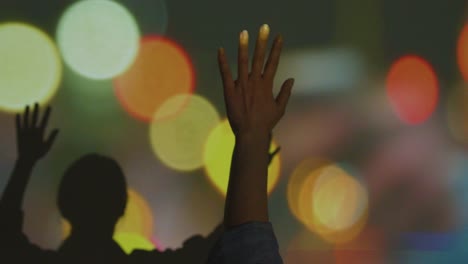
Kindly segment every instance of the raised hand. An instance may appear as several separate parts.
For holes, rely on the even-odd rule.
[[[278,152],[279,148],[269,155],[268,151],[271,141],[271,131],[284,114],[294,81],[293,79],[289,79],[284,82],[276,99],[273,93],[274,78],[278,67],[283,41],[281,36],[276,37],[267,60],[265,61],[267,45],[270,28],[264,24],[260,29],[253,58],[252,68],[249,73],[248,36],[247,30],[242,31],[239,37],[238,60],[238,72],[237,80],[233,79],[224,49],[218,49],[218,61],[223,84],[226,108],[229,121],[236,138],[231,164],[230,176],[226,200],[224,220],[226,227],[230,227],[253,221],[268,222],[267,186],[267,180],[268,164]]]
[[[16,121],[17,146],[18,154],[18,159],[30,162],[36,162],[45,156],[53,144],[58,133],[58,129],[54,129],[46,138],[45,133],[51,110],[50,106],[47,108],[40,121],[39,112],[40,112],[39,105],[36,103],[31,114],[30,111],[30,107],[27,105],[23,114],[24,115],[16,114]]]
[[[294,83],[294,79],[289,79],[284,82],[276,99],[273,94],[273,84],[279,61],[283,42],[282,36],[278,35],[275,39],[270,53],[265,65],[265,59],[268,39],[270,30],[268,25],[263,25],[260,30],[253,58],[252,69],[249,74],[249,58],[248,51],[249,39],[248,32],[244,30],[240,34],[239,40],[238,61],[238,71],[237,80],[233,79],[229,65],[223,47],[218,50],[218,61],[223,83],[226,108],[231,127],[236,136],[253,134],[268,135],[282,117],[285,112],[286,106]]]

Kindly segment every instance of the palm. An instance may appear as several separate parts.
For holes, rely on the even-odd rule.
[[[280,93],[276,98],[273,94],[273,84],[277,69],[282,46],[282,39],[279,35],[275,40],[269,56],[265,64],[265,60],[269,30],[268,26],[264,25],[261,30],[256,44],[255,53],[253,59],[252,70],[249,74],[248,57],[248,33],[244,30],[240,36],[239,44],[238,67],[238,78],[234,81],[223,49],[219,50],[218,58],[223,84],[227,114],[233,131],[236,135],[240,133],[252,133],[269,134],[283,115],[288,101],[293,83],[293,79],[289,79],[283,83]]]

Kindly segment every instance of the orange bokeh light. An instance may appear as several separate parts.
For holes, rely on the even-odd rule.
[[[114,79],[114,85],[117,97],[120,102],[130,115],[136,118],[147,122],[151,121],[155,112],[163,103],[167,99],[177,94],[184,93],[192,93],[195,86],[195,76],[192,63],[188,55],[183,48],[173,41],[167,38],[158,36],[147,36],[142,39],[139,52],[136,60],[129,70]]]
[[[430,64],[420,57],[412,55],[408,55],[398,59],[391,67],[386,80],[387,95],[395,112],[402,121],[408,124],[414,125],[419,124],[427,120],[434,111],[437,105],[439,94],[438,81],[435,73]]]
[[[465,24],[460,33],[460,35],[457,44],[457,60],[459,68],[464,80],[468,83],[468,24]]]

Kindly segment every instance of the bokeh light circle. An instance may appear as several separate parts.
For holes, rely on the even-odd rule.
[[[299,203],[298,194],[300,193],[306,179],[311,178],[317,178],[320,174],[321,170],[319,169],[324,166],[328,166],[331,162],[325,159],[317,158],[308,158],[302,161],[294,170],[290,176],[288,181],[287,190],[287,198],[289,207],[293,215],[300,221],[302,221],[302,218],[299,213]]]
[[[291,177],[288,186],[288,202],[293,213],[307,229],[319,235],[325,240],[331,243],[340,244],[350,241],[358,235],[367,222],[368,198],[368,194],[365,188],[345,171],[337,165],[323,161],[317,162],[318,160],[313,159],[311,160],[306,160],[300,164]],[[312,169],[308,174],[304,171],[308,168]]]
[[[408,55],[400,58],[392,65],[387,76],[386,85],[387,95],[395,112],[403,122],[413,125],[419,124],[427,120],[435,110],[437,105],[439,94],[438,80],[432,67],[426,60],[414,55]]]
[[[211,131],[217,126],[220,121],[220,117],[214,106],[208,100],[198,95],[182,94],[171,97],[159,108],[154,117],[150,129],[150,139],[153,150],[162,162],[173,169],[184,171],[189,171],[197,169],[203,166],[203,153],[204,145]],[[183,109],[174,114],[175,110],[179,109],[183,104]]]
[[[226,195],[228,184],[232,154],[235,143],[235,138],[227,119],[224,119],[212,130],[206,142],[203,156],[206,174],[210,181],[221,194]],[[278,153],[272,160],[268,169],[268,185],[267,187],[268,193],[271,193],[279,180],[280,172],[280,167],[281,153]],[[274,151],[277,147],[277,144],[273,141],[270,146],[270,152]]]
[[[147,202],[139,193],[132,189],[127,189],[128,197],[126,208],[123,217],[122,216],[116,224],[115,233],[132,233],[140,236],[149,240],[153,237],[153,233],[154,221],[151,209]],[[71,227],[68,221],[62,218],[62,237],[64,238],[68,237],[71,231]]]
[[[59,21],[57,32],[57,41],[65,61],[68,66],[81,75],[91,79],[110,79],[122,73],[130,67],[137,55],[139,47],[139,41],[140,35],[137,23],[132,15],[121,5],[113,1],[105,0],[87,0],[76,2],[67,9],[62,16]]]
[[[460,33],[457,44],[457,60],[459,68],[465,82],[468,82],[468,24],[465,24]]]
[[[318,178],[314,188],[313,205],[314,214],[320,223],[330,229],[336,231],[341,231],[349,228],[357,222],[367,208],[368,204],[368,199],[366,191],[357,181],[340,168],[336,166],[329,166]]]
[[[119,101],[129,114],[138,119],[148,122],[150,122],[158,108],[169,98],[175,95],[183,93],[192,93],[195,86],[195,76],[192,63],[188,55],[180,45],[165,37],[147,36],[142,39],[139,52],[135,62],[130,69],[123,74],[114,79],[114,85],[117,97]]]
[[[153,229],[154,221],[151,208],[146,200],[139,193],[132,189],[128,189],[128,200],[124,215],[118,222],[116,226],[116,232],[135,233],[143,236],[149,239],[153,236]]]
[[[9,112],[20,112],[24,110],[25,105],[37,102],[41,104],[47,104],[57,91],[62,77],[62,66],[60,56],[58,50],[52,40],[42,31],[28,24],[16,23],[6,23],[0,25],[0,109]]]
[[[135,250],[143,250],[150,251],[156,249],[153,243],[148,239],[143,236],[140,235],[135,233],[117,232],[116,232],[113,237],[113,238],[120,246],[126,254],[130,254]]]

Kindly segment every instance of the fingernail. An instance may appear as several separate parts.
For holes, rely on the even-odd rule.
[[[268,24],[265,24],[261,26],[260,31],[260,37],[263,39],[269,38],[268,37],[270,31],[270,28]]]
[[[243,30],[240,34],[240,40],[241,44],[247,45],[248,43],[248,32],[247,30]]]
[[[223,55],[224,53],[224,48],[222,47],[221,46],[218,50],[219,54]]]

